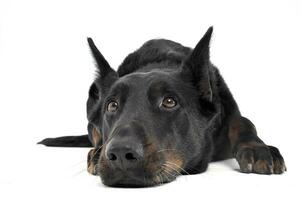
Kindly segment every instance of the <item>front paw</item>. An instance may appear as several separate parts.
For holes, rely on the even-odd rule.
[[[285,170],[286,172],[286,167],[284,161],[284,160],[279,151],[276,147],[264,145],[265,144],[249,144],[247,145],[243,145],[240,147],[238,149],[235,157],[239,164],[241,172],[247,173],[270,174],[282,174]]]

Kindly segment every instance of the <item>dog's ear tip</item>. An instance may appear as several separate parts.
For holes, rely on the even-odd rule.
[[[208,32],[210,30],[212,33],[213,29],[213,25],[212,25],[208,28]]]
[[[211,36],[213,32],[213,26],[210,26],[206,32],[204,36],[204,38],[208,38],[210,41]]]

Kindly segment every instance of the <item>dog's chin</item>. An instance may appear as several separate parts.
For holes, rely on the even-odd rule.
[[[102,178],[102,180],[103,184],[110,187],[127,188],[137,188],[150,187],[154,185],[154,184],[147,183],[149,182],[145,180],[140,180],[135,178],[125,177],[127,178],[117,179],[108,179]]]
[[[131,173],[127,172],[125,175],[124,171],[114,171],[114,172],[109,170],[110,172],[107,171],[99,174],[104,185],[111,187],[128,188],[133,188],[152,187],[162,185],[162,184],[170,182],[176,179],[175,175],[174,177],[169,177],[160,173],[154,174],[150,174],[146,172],[137,176],[137,173]]]
[[[141,180],[137,179],[129,178],[117,179],[113,180],[111,179],[107,179],[101,178],[104,185],[105,185],[109,187],[124,188],[138,188],[153,187],[161,185],[167,183],[171,182],[173,180],[164,180],[156,181],[151,179],[147,179],[147,178]]]

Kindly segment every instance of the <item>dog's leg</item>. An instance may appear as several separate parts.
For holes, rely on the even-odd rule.
[[[257,135],[255,127],[250,120],[241,116],[237,116],[232,118],[229,125],[229,130],[228,134],[233,154],[239,164],[241,171],[247,173],[272,174],[280,174],[287,170],[282,156],[279,151],[276,147],[266,145]]]

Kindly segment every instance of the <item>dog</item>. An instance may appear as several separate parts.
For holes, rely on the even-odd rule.
[[[145,187],[158,185],[175,180],[178,175],[203,173],[207,168],[209,162],[232,158],[236,159],[240,167],[240,171],[246,173],[271,174],[282,174],[287,170],[282,156],[276,147],[267,145],[257,136],[255,127],[250,120],[241,115],[237,104],[219,71],[210,61],[209,48],[213,27],[210,27],[193,50],[173,41],[162,39],[156,39],[145,42],[139,49],[128,55],[116,71],[112,69],[104,57],[97,48],[92,39],[88,37],[88,43],[97,66],[97,76],[90,87],[87,103],[88,135],[53,138],[45,139],[39,143],[48,146],[81,147],[93,147],[88,156],[88,172],[100,176],[103,183],[108,186],[117,187]]]

